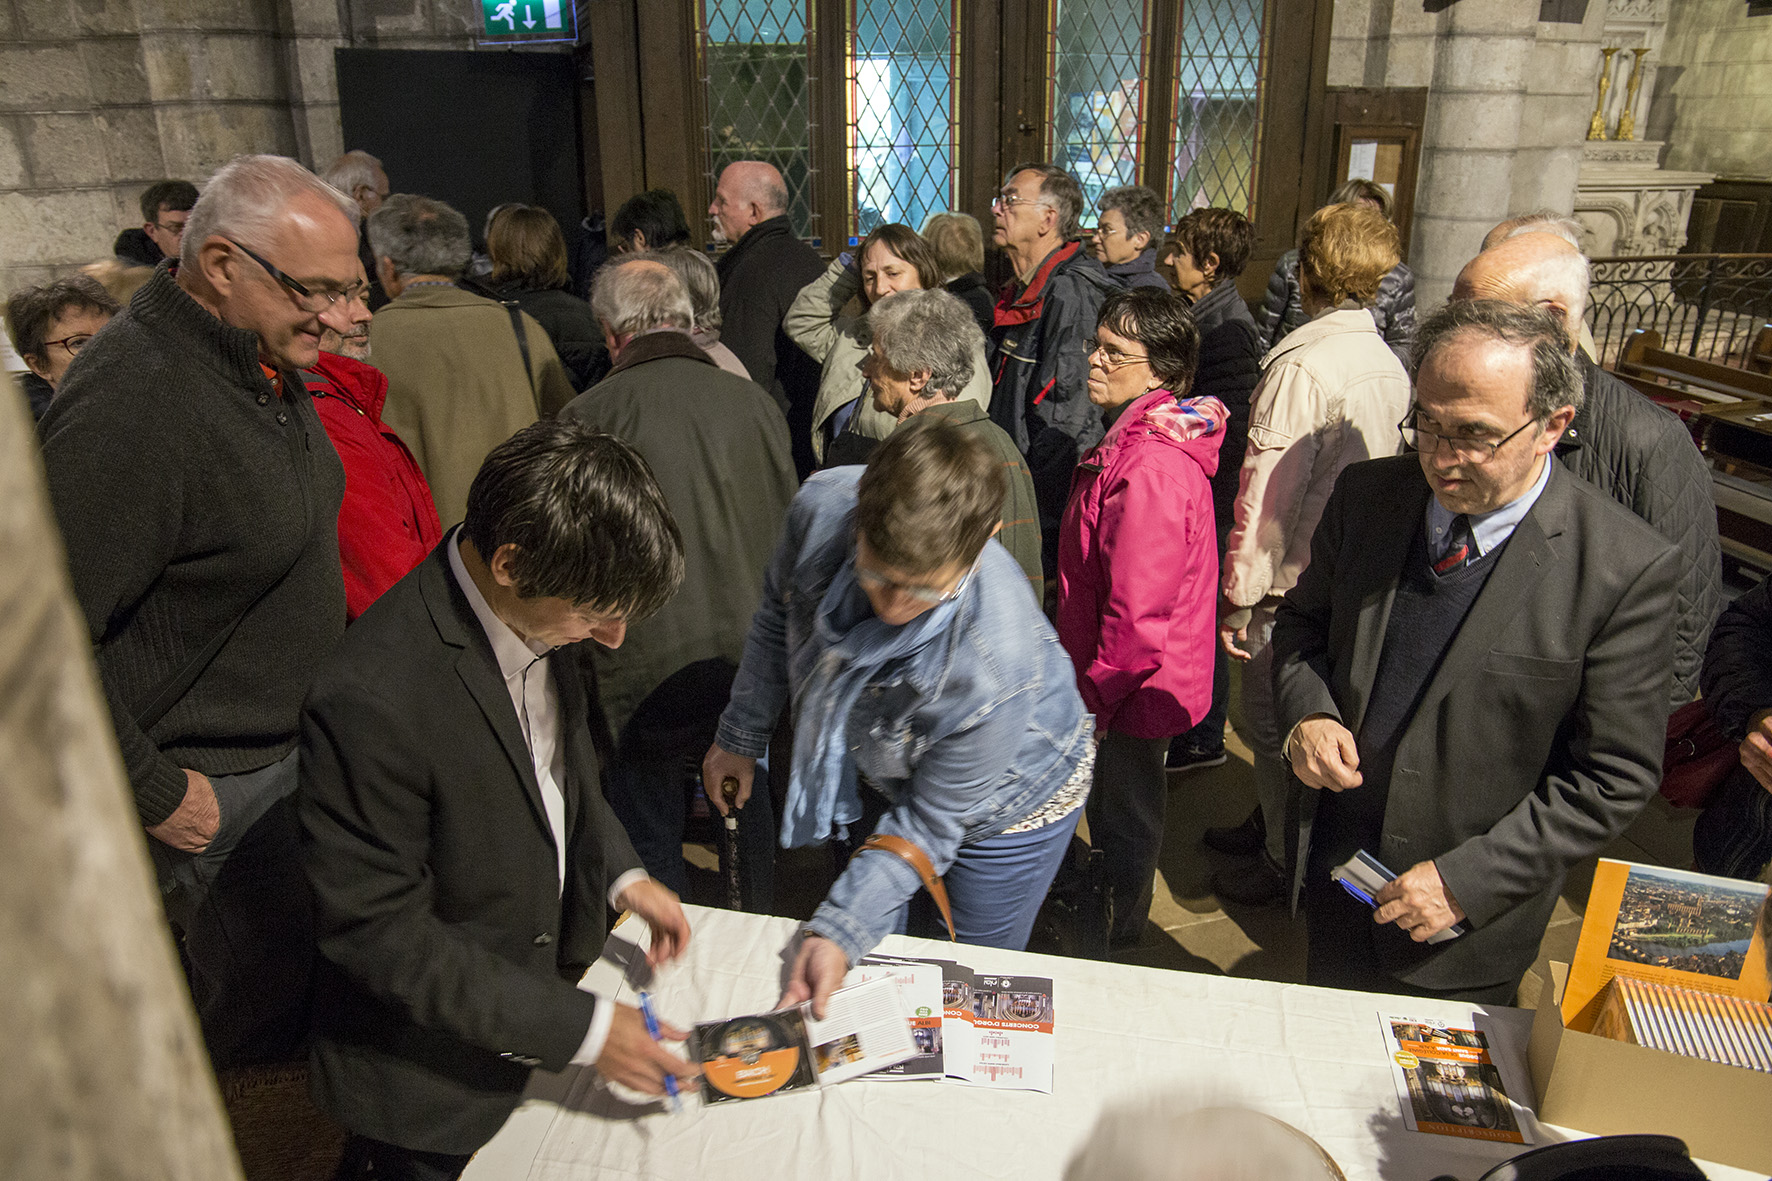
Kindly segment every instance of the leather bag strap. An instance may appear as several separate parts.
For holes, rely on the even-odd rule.
[[[934,901],[948,929],[951,941],[958,942],[944,881],[934,871],[930,859],[920,847],[900,836],[876,833],[868,837],[856,851],[857,854],[872,849],[880,850],[899,857],[914,869]]]
[[[518,346],[521,354],[527,378],[532,390],[532,396],[538,397],[528,341],[523,323],[520,305],[516,301],[504,300],[501,303],[509,315]]]

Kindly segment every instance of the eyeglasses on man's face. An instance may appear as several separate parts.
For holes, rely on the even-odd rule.
[[[1421,426],[1421,411],[1413,407],[1397,428],[1407,448],[1418,452],[1437,453],[1441,444],[1449,448],[1454,458],[1460,462],[1481,466],[1493,460],[1499,449],[1531,427],[1541,424],[1541,419],[1531,419],[1500,439],[1488,439],[1446,434],[1439,430]]]
[[[323,312],[355,299],[367,286],[360,280],[344,287],[329,286],[324,288],[312,289],[291,277],[255,252],[230,238],[222,238],[240,250],[295,296],[295,302],[307,312]]]
[[[1037,197],[1026,197],[1012,190],[1002,190],[992,201],[993,207],[1006,211],[1011,210],[1019,206],[1030,205],[1052,208],[1049,203]]]
[[[182,236],[187,223],[184,219],[174,221],[165,221],[157,220],[153,223],[158,229],[175,236]]]
[[[1097,353],[1101,355],[1104,368],[1112,370],[1134,363],[1149,360],[1148,355],[1138,355],[1126,354],[1094,337],[1086,338],[1086,357],[1094,357]]]

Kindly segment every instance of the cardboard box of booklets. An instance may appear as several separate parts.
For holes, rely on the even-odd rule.
[[[1620,975],[1759,1001],[1767,1001],[1766,949],[1757,933],[1744,937],[1738,911],[1757,914],[1768,886],[1604,859],[1598,867],[1573,965],[1544,961],[1535,970],[1545,981],[1528,1048],[1540,1120],[1597,1134],[1660,1133],[1681,1137],[1694,1156],[1772,1175],[1772,1073],[1669,1052],[1590,1033],[1609,981]]]

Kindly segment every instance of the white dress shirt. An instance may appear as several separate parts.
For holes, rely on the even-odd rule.
[[[520,638],[491,608],[468,573],[460,553],[461,532],[459,525],[446,540],[450,569],[468,601],[491,646],[527,744],[557,856],[556,868],[560,891],[564,887],[566,846],[564,784],[564,751],[559,730],[559,695],[550,672],[552,647]],[[575,1065],[594,1065],[607,1038],[614,1011],[612,1003],[600,1003],[578,1051],[570,1061]],[[642,868],[623,873],[609,888],[610,905],[620,910],[620,899],[631,884],[649,877]]]
[[[1482,514],[1467,514],[1478,557],[1489,553],[1508,539],[1547,486],[1554,458],[1548,454],[1540,458],[1542,466],[1532,485],[1521,496],[1501,507]],[[1429,495],[1426,526],[1430,558],[1436,560],[1444,557],[1450,548],[1448,536],[1455,514],[1440,504],[1436,497]]]

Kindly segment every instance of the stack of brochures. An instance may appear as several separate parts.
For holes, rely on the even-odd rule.
[[[1620,975],[1608,982],[1592,1031],[1595,1035],[1714,1062],[1772,1073],[1772,1005],[1697,988],[1681,987]]]
[[[1602,859],[1598,865],[1563,1001],[1565,1028],[1725,1065],[1772,1072],[1772,1024],[1766,952],[1758,921],[1769,890],[1765,884],[1703,875],[1687,871]]]

